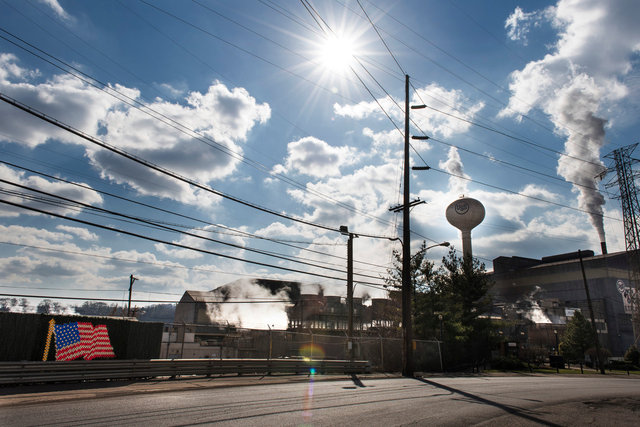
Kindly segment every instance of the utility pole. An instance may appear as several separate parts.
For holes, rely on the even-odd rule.
[[[410,208],[424,202],[418,199],[410,203],[410,158],[409,153],[410,145],[409,141],[410,137],[410,109],[421,109],[426,108],[426,105],[409,106],[409,75],[405,75],[405,114],[404,147],[403,205],[391,208],[390,210],[396,212],[403,211],[403,237],[401,241],[403,250],[402,263],[402,287],[401,291],[402,303],[403,358],[402,376],[413,377],[414,371],[413,354],[412,311],[412,287],[410,267],[411,255],[410,216]],[[413,136],[412,139],[421,140],[428,140],[429,136]],[[431,169],[427,166],[420,166],[411,169],[420,170],[426,170]]]
[[[134,282],[139,279],[135,278],[131,273],[130,277],[129,294],[128,301],[128,305],[127,316],[128,318],[131,314],[131,307],[132,291],[132,287]]]
[[[404,345],[402,375],[406,377],[413,377],[413,342],[411,308],[411,286],[410,263],[410,249],[411,245],[410,234],[410,192],[409,181],[410,183],[409,150],[410,146],[409,139],[409,122],[410,118],[409,113],[410,109],[409,102],[409,75],[405,75],[405,114],[404,145],[403,206],[403,234],[402,293],[402,319],[403,341]]]
[[[598,364],[600,368],[600,373],[604,375],[605,373],[604,366],[601,355],[600,348],[600,344],[597,331],[592,303],[583,263],[582,254],[579,249],[578,252],[580,263],[583,279],[589,309],[590,313],[591,322],[593,327],[594,332],[596,349]],[[556,337],[557,340],[557,334]]]

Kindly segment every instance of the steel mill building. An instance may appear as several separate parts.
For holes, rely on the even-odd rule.
[[[581,310],[586,319],[591,318],[585,285],[586,280],[594,313],[595,322],[601,344],[615,357],[621,357],[634,342],[639,332],[637,314],[633,320],[632,313],[638,310],[637,291],[637,280],[633,276],[631,265],[633,256],[638,256],[638,252],[620,252],[595,256],[593,251],[582,251],[534,259],[521,257],[499,257],[493,260],[493,277],[495,284],[490,290],[500,318],[530,324],[527,339],[545,329],[552,341],[558,333],[562,333],[567,322],[576,310]],[[515,331],[524,338],[525,330]],[[513,340],[522,342],[516,334]]]

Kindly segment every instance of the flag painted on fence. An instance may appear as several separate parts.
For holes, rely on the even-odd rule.
[[[56,345],[56,360],[72,360],[84,357],[91,339],[93,328],[90,323],[76,322],[63,324],[56,324],[54,330]]]
[[[84,359],[90,360],[97,358],[114,358],[115,354],[110,342],[106,325],[96,325],[93,330],[90,349]]]
[[[65,324],[55,325],[54,330],[56,345],[56,360],[74,360],[80,358],[84,358],[88,360],[96,358],[104,358],[115,357],[109,338],[106,325],[98,325],[94,328],[91,323],[81,322],[74,322]]]

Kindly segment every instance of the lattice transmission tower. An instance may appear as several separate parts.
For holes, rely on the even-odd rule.
[[[626,248],[627,251],[632,251],[640,249],[640,229],[638,225],[638,220],[640,220],[640,205],[638,201],[637,188],[635,184],[635,179],[640,175],[632,169],[633,164],[638,163],[639,160],[631,157],[631,154],[639,144],[635,143],[615,150],[603,157],[613,160],[613,164],[607,171],[616,171],[616,177],[604,186],[607,188],[619,187],[619,194],[613,197],[621,200],[624,228]]]
[[[639,144],[635,143],[615,150],[603,157],[614,161],[604,174],[615,171],[616,175],[609,183],[605,184],[606,188],[618,187],[620,193],[613,197],[621,200],[626,248],[630,270],[629,285],[625,290],[624,284],[618,283],[618,289],[628,304],[631,312],[634,340],[636,344],[640,338],[640,231],[638,223],[640,219],[640,205],[638,201],[637,188],[635,182],[640,174],[633,170],[632,166],[640,161],[630,156]]]

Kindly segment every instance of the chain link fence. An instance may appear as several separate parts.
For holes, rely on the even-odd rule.
[[[400,337],[386,337],[370,334],[353,337],[351,348],[346,334],[332,335],[307,331],[257,330],[222,328],[215,330],[202,325],[176,324],[165,326],[161,354],[163,358],[256,358],[264,359],[277,358],[298,358],[305,357],[317,359],[346,360],[350,358],[369,361],[373,370],[381,372],[398,372],[402,370],[403,342]],[[441,342],[433,340],[414,340],[414,371],[434,372],[443,370]]]

